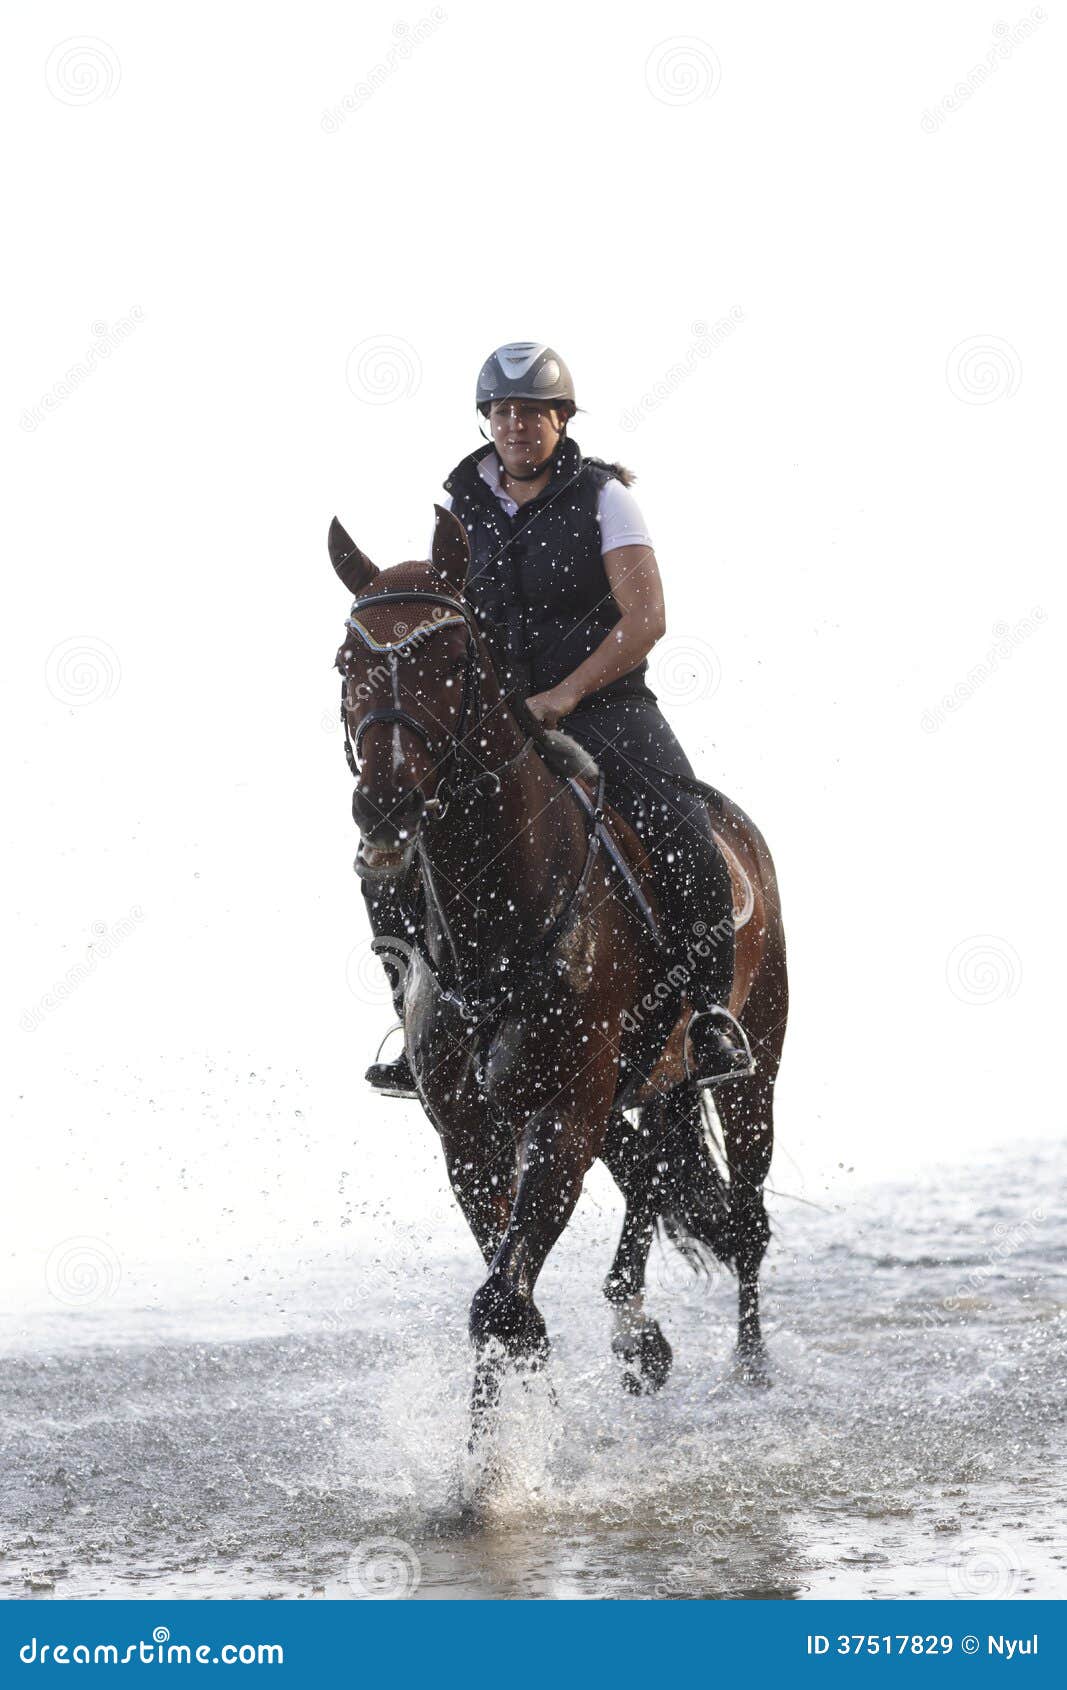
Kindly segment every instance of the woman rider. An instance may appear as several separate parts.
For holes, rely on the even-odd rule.
[[[477,381],[476,404],[491,428],[491,442],[462,460],[444,483],[449,505],[468,533],[472,560],[465,591],[469,603],[502,634],[509,670],[504,684],[520,688],[532,713],[549,729],[562,724],[605,771],[608,800],[638,831],[654,867],[669,938],[686,975],[686,991],[695,1008],[687,1045],[688,1073],[699,1087],[751,1070],[751,1058],[744,1032],[726,1008],[734,973],[732,902],[728,869],[716,846],[703,800],[676,781],[694,773],[647,683],[645,659],[666,628],[661,579],[652,544],[623,468],[583,456],[566,427],[576,408],[572,379],[561,357],[549,346],[521,341],[499,347],[484,364]],[[367,1070],[372,1086],[393,1095],[413,1095],[415,1086],[405,1057]],[[396,911],[383,907],[389,896],[364,883],[375,933],[397,932]],[[693,934],[708,936],[697,953]]]

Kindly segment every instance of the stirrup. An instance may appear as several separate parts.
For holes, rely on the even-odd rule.
[[[388,1040],[394,1032],[399,1031],[403,1032],[403,1022],[399,1020],[388,1028],[380,1041],[375,1053],[374,1064],[380,1063],[381,1057],[381,1053]]]
[[[390,1063],[381,1063],[380,1058],[384,1045],[393,1032],[402,1029],[402,1023],[398,1022],[388,1029],[379,1044],[374,1061],[365,1072],[364,1078],[379,1096],[401,1099],[418,1099],[418,1094],[405,1049],[400,1056]],[[408,1083],[396,1083],[399,1078]]]
[[[707,1088],[729,1081],[754,1075],[756,1067],[748,1037],[739,1021],[724,1005],[715,1005],[708,1011],[694,1011],[686,1027],[683,1043],[683,1050],[686,1084],[696,1089]],[[700,1020],[711,1020],[713,1025],[724,1021],[723,1038],[731,1041],[738,1047],[729,1067],[723,1071],[706,1075],[696,1075],[690,1062],[691,1035],[694,1027]]]

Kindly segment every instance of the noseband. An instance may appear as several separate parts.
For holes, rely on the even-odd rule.
[[[354,744],[350,736],[344,694],[342,698],[341,717],[344,730],[346,759],[354,778],[360,775],[360,750],[367,729],[378,723],[397,724],[413,732],[433,755],[430,732],[422,722],[400,707],[397,680],[398,653],[412,642],[461,622],[466,631],[466,654],[460,707],[455,730],[450,732],[445,761],[461,751],[471,751],[464,741],[481,727],[483,717],[479,665],[478,623],[471,608],[460,599],[428,590],[410,589],[368,595],[354,601],[346,624],[372,652],[386,655],[392,673],[394,705],[370,711],[358,724]],[[421,603],[435,606],[434,618],[391,642],[379,642],[360,620],[359,613],[381,605]],[[453,795],[476,788],[486,777],[494,783],[492,790],[500,790],[500,773],[524,754],[532,740],[527,736],[519,753],[495,770],[482,768],[472,780],[451,789]],[[434,798],[427,800],[425,808],[442,816],[447,806],[446,783],[443,777]]]

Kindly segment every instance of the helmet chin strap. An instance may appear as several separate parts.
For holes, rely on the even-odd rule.
[[[509,480],[523,482],[535,480],[550,472],[554,467],[566,438],[566,420],[560,432],[557,443],[549,457],[541,466],[528,473],[522,474],[507,470],[500,459],[504,476]]]

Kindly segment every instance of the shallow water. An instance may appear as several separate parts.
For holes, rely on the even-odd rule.
[[[478,1276],[474,1254],[382,1222],[364,1248],[281,1264],[257,1274],[236,1263],[194,1294],[136,1298],[12,1317],[2,1330],[0,1596],[570,1597],[1062,1596],[1066,1593],[1064,1525],[1067,1227],[1062,1210],[1064,1153],[1049,1148],[857,1193],[847,1209],[830,1212],[778,1199],[764,1285],[773,1388],[753,1391],[732,1377],[734,1284],[724,1275],[698,1281],[670,1249],[654,1256],[648,1301],[675,1349],[675,1371],[659,1397],[635,1400],[621,1391],[599,1288],[615,1240],[616,1216],[587,1203],[545,1273],[539,1298],[554,1340],[549,1376],[509,1386],[492,1496],[473,1513],[465,1436],[470,1367],[464,1312]]]

